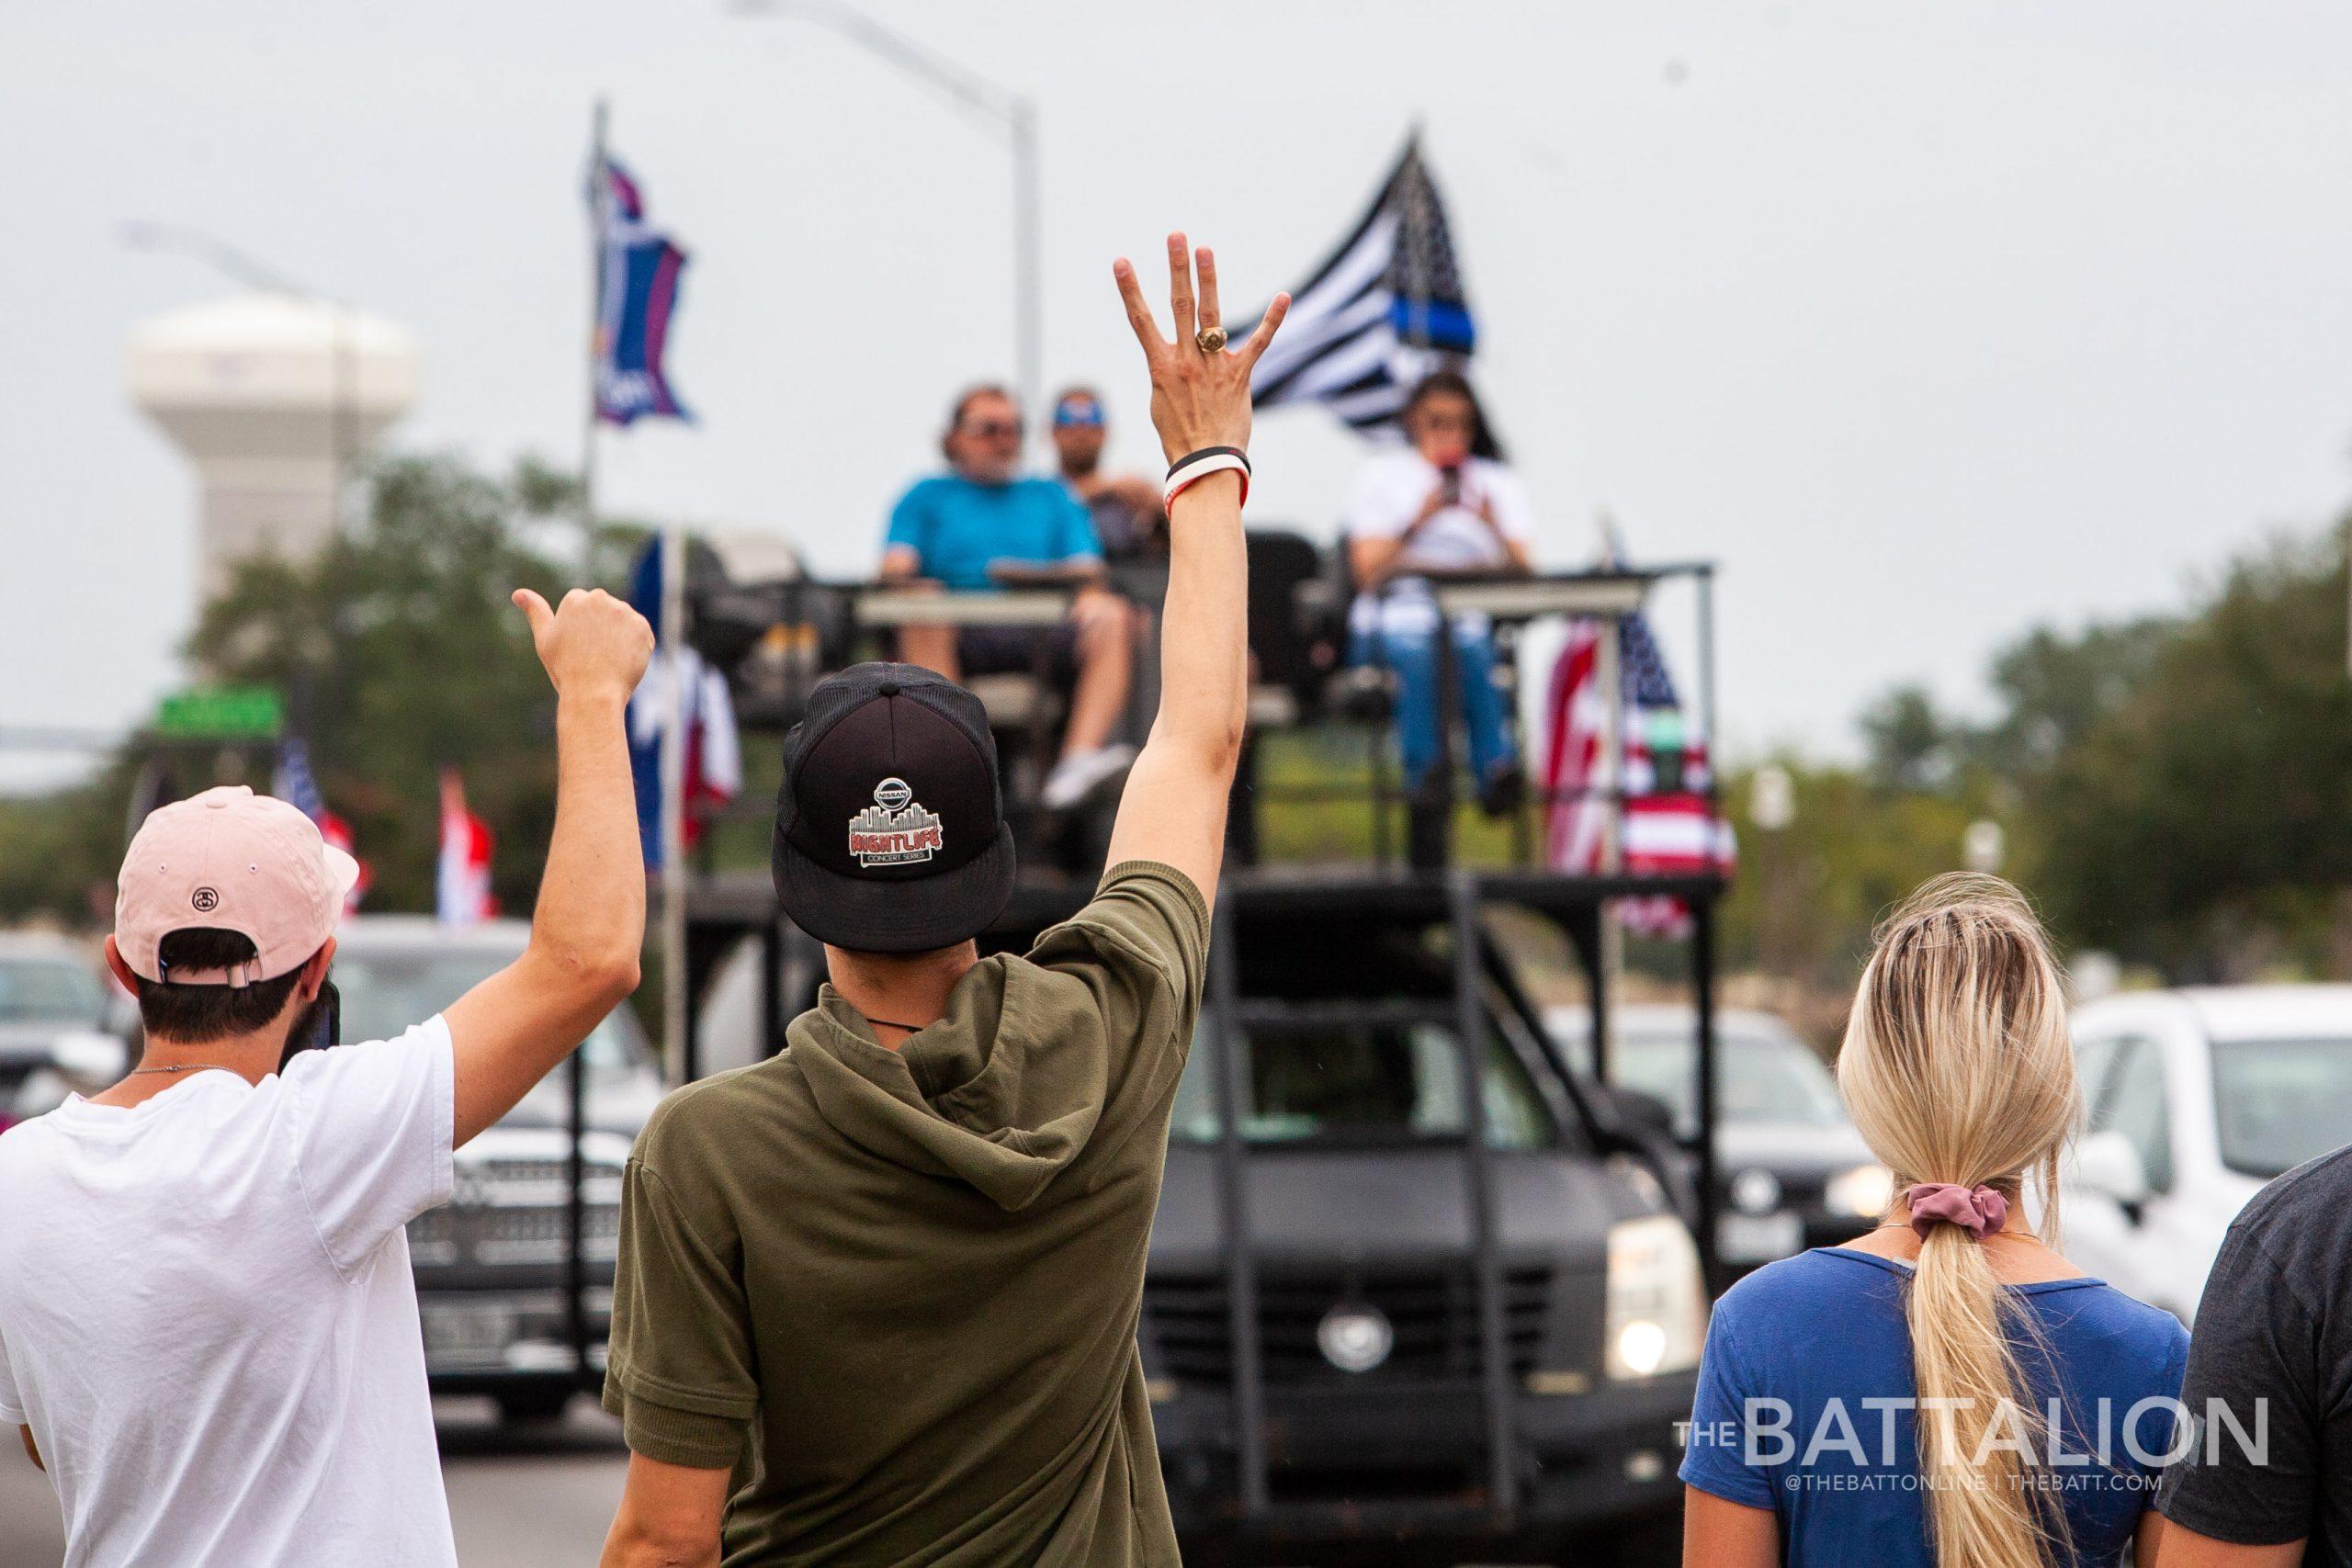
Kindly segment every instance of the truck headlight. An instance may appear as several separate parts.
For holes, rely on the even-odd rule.
[[[1831,1213],[1874,1219],[1885,1213],[1893,1201],[1894,1182],[1892,1171],[1880,1164],[1871,1163],[1851,1168],[1832,1178],[1825,1187],[1825,1201]]]
[[[1653,1214],[1614,1224],[1608,1236],[1604,1365],[1611,1379],[1640,1378],[1694,1367],[1699,1361],[1705,1333],[1706,1302],[1697,1249],[1687,1226],[1672,1214]]]

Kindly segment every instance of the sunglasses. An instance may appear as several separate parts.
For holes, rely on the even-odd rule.
[[[1023,434],[1023,426],[1019,421],[983,420],[967,423],[961,426],[961,434],[984,439],[992,439],[1009,436],[1017,437]]]

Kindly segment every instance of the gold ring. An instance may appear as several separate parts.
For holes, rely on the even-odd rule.
[[[1227,330],[1220,325],[1211,325],[1199,330],[1195,338],[1196,346],[1204,354],[1216,354],[1224,350],[1228,340]]]

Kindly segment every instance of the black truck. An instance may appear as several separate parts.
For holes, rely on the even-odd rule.
[[[1679,1423],[1688,1416],[1707,1307],[1698,1247],[1671,1195],[1688,1168],[1639,1108],[1571,1074],[1555,1052],[1483,917],[1490,897],[1553,911],[1575,934],[1590,924],[1554,889],[1495,887],[1464,873],[1453,880],[1238,886],[1222,910],[1212,995],[1178,1097],[1162,1200],[1147,1275],[1142,1346],[1172,1506],[1196,1559],[1371,1561],[1438,1552],[1549,1562],[1613,1533],[1646,1539],[1678,1516]]]

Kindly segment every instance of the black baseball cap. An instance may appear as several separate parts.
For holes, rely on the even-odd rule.
[[[806,716],[786,737],[773,846],[773,873],[783,911],[800,928],[830,945],[862,952],[903,953],[952,946],[992,924],[1010,898],[1016,868],[1013,840],[1003,818],[993,740],[981,703],[970,692],[920,666],[869,661],[830,676],[813,689]]]

